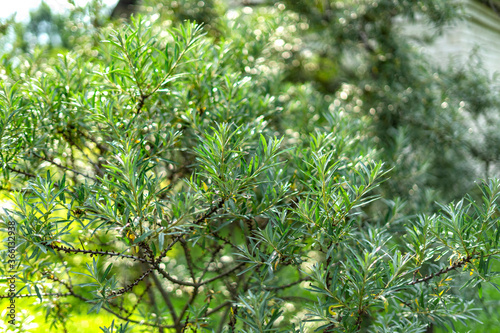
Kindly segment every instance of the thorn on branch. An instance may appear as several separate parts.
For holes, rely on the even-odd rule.
[[[98,250],[94,250],[78,249],[55,245],[51,243],[52,244],[43,244],[46,246],[54,250],[62,252],[69,254],[77,254],[75,253],[87,254],[91,257],[99,255],[105,255],[113,257],[118,257],[122,259],[131,259],[135,261],[140,261],[146,263],[151,263],[146,259],[135,256],[112,251],[105,251],[102,249]]]
[[[466,257],[454,263],[453,265],[443,268],[437,272],[434,273],[426,276],[422,278],[414,280],[407,285],[414,285],[420,283],[425,282],[437,276],[439,276],[457,268],[459,268],[463,266],[472,260],[474,254],[471,254]]]
[[[24,175],[31,178],[36,178],[36,176],[27,172],[25,172],[21,170],[9,166],[8,169],[13,172]]]

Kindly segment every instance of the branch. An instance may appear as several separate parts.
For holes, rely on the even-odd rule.
[[[36,294],[24,294],[22,295],[17,295],[13,297],[12,297],[8,295],[0,295],[0,299],[13,298],[19,298],[34,297],[38,297],[38,295]],[[73,295],[69,292],[67,293],[42,293],[39,295],[44,296],[54,296],[61,297],[69,296]]]
[[[175,308],[172,303],[168,294],[161,285],[161,283],[154,273],[151,276],[159,290],[168,308],[172,318],[173,323],[177,322],[177,315],[175,309]]]
[[[76,174],[78,174],[84,177],[95,181],[96,183],[97,181],[97,179],[75,170],[62,165],[54,161],[47,157],[43,157],[40,155],[36,153],[34,153],[35,156],[56,166],[61,169],[72,172]]]
[[[165,278],[170,281],[177,284],[185,286],[189,286],[197,288],[202,285],[209,282],[206,282],[196,283],[193,276],[193,282],[182,281],[174,278],[167,272],[159,266],[160,261],[167,253],[177,242],[181,241],[185,234],[182,234],[173,239],[173,240],[166,249],[163,250],[157,258],[154,257],[150,248],[147,244],[143,242],[139,244],[139,247],[145,251],[146,255],[150,257],[151,261],[146,260],[146,262],[153,266],[153,268]],[[193,223],[194,224],[198,225],[213,214],[224,205],[225,199],[221,198],[217,205],[212,206],[210,210],[204,214]],[[227,272],[223,275],[229,274],[231,272]],[[214,279],[210,279],[209,281],[210,283]],[[189,230],[193,230],[192,226]]]
[[[79,129],[77,129],[77,132],[82,136],[88,140],[93,142],[96,146],[102,153],[107,152],[110,150],[95,139],[89,135],[85,134],[84,132]],[[87,147],[87,148],[91,149],[88,147]]]
[[[137,103],[136,110],[136,114],[137,116],[140,112],[141,114],[142,109],[144,106],[146,99],[147,99],[151,96],[149,95],[144,95],[141,91],[141,93],[138,104]]]
[[[19,192],[23,190],[21,189],[14,189],[10,188],[0,187],[0,191],[13,192]]]
[[[183,239],[181,239],[180,242],[183,249],[186,261],[187,266],[190,274],[193,281],[196,281],[196,277],[194,272],[193,263],[194,265],[193,260],[190,251],[189,247],[187,245],[186,241]]]
[[[425,276],[422,278],[411,281],[413,282],[408,283],[408,285],[414,285],[420,283],[425,282],[437,276],[439,276],[462,266],[471,261],[474,255],[475,254],[472,254],[456,262],[452,265],[444,268],[432,274]]]
[[[52,244],[43,244],[54,250],[61,251],[67,253],[75,253],[90,254],[90,257],[97,255],[105,255],[113,257],[119,257],[124,260],[125,258],[146,263],[151,263],[146,259],[131,255],[124,254],[112,251],[94,250],[76,249],[62,246],[58,246],[51,243]]]
[[[131,318],[130,317],[136,309],[141,302],[144,296],[150,289],[152,284],[148,281],[146,285],[146,287],[142,294],[139,296],[131,310],[125,310],[130,314],[126,317],[129,318]]]
[[[36,176],[32,174],[16,169],[12,167],[8,166],[8,168],[9,170],[19,174],[21,174],[31,178],[36,178]]]
[[[223,207],[223,205],[226,199],[225,198],[221,198],[218,203],[217,205],[212,206],[212,208],[207,212],[195,221],[194,224],[198,225],[198,224],[202,223],[202,222],[213,214],[218,210]]]
[[[181,320],[184,316],[189,308],[194,302],[199,292],[199,288],[197,287],[195,287],[189,299],[185,304],[179,315],[178,320],[175,324],[180,326],[180,324]],[[185,328],[188,323],[189,317],[189,313],[185,322],[184,327]]]
[[[368,37],[366,33],[363,29],[360,29],[359,36],[363,44],[363,45],[368,52],[372,54],[375,53],[375,49],[373,47],[370,43]]]
[[[198,283],[203,279],[209,268],[211,263],[215,262],[215,258],[217,254],[217,253],[224,247],[218,244],[216,242],[213,246],[211,257],[207,264],[203,270],[198,280]]]
[[[133,282],[126,286],[116,291],[114,291],[107,295],[107,297],[113,296],[118,297],[118,296],[127,292],[137,285],[146,277],[153,271],[152,267],[151,269],[147,270],[143,275],[138,278]]]
[[[117,317],[118,318],[131,323],[143,325],[152,327],[163,328],[176,328],[172,325],[161,325],[144,322],[144,320],[138,321],[140,320],[135,320],[129,319],[130,316],[127,317],[123,316],[107,307],[103,306],[101,308]],[[68,290],[71,296],[75,297],[85,302],[90,303],[93,301],[84,297],[76,293],[70,285],[54,276],[51,272],[46,271],[45,273],[48,278],[65,286]]]
[[[98,176],[102,176],[104,173],[102,170],[102,166],[97,163],[93,162],[83,149],[83,148],[78,145],[71,137],[71,136],[64,132],[60,132],[61,135],[68,144],[75,147],[83,154],[89,163],[93,166],[95,171],[100,175]]]
[[[197,285],[201,286],[217,280],[223,277],[232,273],[240,268],[246,264],[244,263],[240,263],[240,264],[232,268],[227,271],[220,274],[214,277],[207,280],[201,282],[197,284]]]
[[[231,301],[227,301],[219,305],[213,309],[209,311],[206,312],[206,316],[210,316],[212,314],[217,312],[223,308],[227,306],[229,306],[233,303]]]
[[[285,289],[293,286],[298,284],[302,282],[311,280],[311,278],[309,277],[304,277],[306,278],[301,278],[298,280],[285,285],[278,286],[264,287],[263,288],[263,289],[268,291],[279,290]]]
[[[179,280],[175,278],[174,278],[167,272],[160,267],[159,266],[158,262],[154,261],[156,262],[152,263],[153,268],[165,278],[170,281],[176,284],[184,286],[197,287],[201,284],[185,281]]]

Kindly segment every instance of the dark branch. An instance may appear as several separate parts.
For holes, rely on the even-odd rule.
[[[9,166],[8,169],[13,172],[24,175],[31,178],[36,178],[36,176],[27,172],[25,172],[21,170],[19,170]]]
[[[417,279],[409,283],[408,285],[414,285],[420,283],[425,282],[435,277],[439,276],[457,268],[464,266],[464,265],[472,260],[473,256],[474,255],[470,255],[456,262],[452,265],[444,268],[435,273],[431,274],[419,279]]]
[[[123,259],[131,259],[135,261],[138,261],[146,263],[150,263],[149,261],[143,258],[131,255],[129,255],[112,251],[96,250],[75,249],[62,246],[58,246],[53,244],[44,244],[54,250],[63,252],[77,254],[75,253],[89,254],[91,257],[95,255],[104,255],[114,257],[119,257]]]
[[[8,295],[0,295],[0,299],[13,298],[21,298],[34,297],[38,297],[38,295],[36,294],[23,294],[21,295],[17,295],[13,297],[12,297]],[[39,295],[44,296],[50,296],[63,297],[69,296],[73,295],[69,292],[67,293],[42,293]]]
[[[133,282],[122,288],[116,291],[111,292],[108,296],[107,294],[108,297],[114,296],[118,296],[127,292],[131,290],[137,285],[146,277],[153,271],[153,269],[149,269]]]
[[[75,170],[62,165],[58,163],[47,157],[44,157],[36,153],[34,153],[35,156],[54,165],[59,168],[82,176],[89,179],[93,180],[97,182],[97,179]]]
[[[278,286],[264,287],[262,288],[265,290],[269,291],[276,290],[280,290],[288,288],[298,284],[302,282],[311,280],[310,277],[306,277],[298,280],[285,285]]]

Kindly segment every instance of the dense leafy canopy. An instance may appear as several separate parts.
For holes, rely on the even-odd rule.
[[[487,178],[498,170],[497,95],[489,90],[493,81],[466,68],[441,70],[428,63],[400,33],[402,23],[418,18],[440,27],[455,16],[455,9],[446,1],[351,1],[296,1],[227,10],[213,2],[172,3],[168,8],[159,2],[145,2],[143,10],[128,21],[106,23],[97,0],[85,8],[75,9],[68,20],[52,19],[50,8],[42,7],[32,19],[28,35],[21,24],[10,24],[18,33],[12,49],[3,55],[0,73],[0,153],[2,194],[9,197],[11,207],[2,213],[3,228],[16,227],[18,278],[23,283],[16,296],[37,298],[56,330],[67,330],[69,303],[93,312],[110,312],[116,320],[102,332],[204,332],[365,332],[423,332],[437,325],[444,328],[476,319],[471,293],[482,295],[483,285],[494,284],[496,261],[500,252],[499,180]],[[49,37],[49,43],[38,40],[40,23]],[[485,179],[475,189],[471,184],[481,177]],[[193,17],[205,27],[184,19]],[[24,43],[30,37],[37,45]]]

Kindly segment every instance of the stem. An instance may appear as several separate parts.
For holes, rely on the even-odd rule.
[[[168,308],[172,318],[173,323],[177,323],[178,319],[178,317],[174,307],[168,294],[162,286],[160,281],[155,274],[154,272],[150,275],[161,294]],[[174,327],[176,327],[175,324]]]

